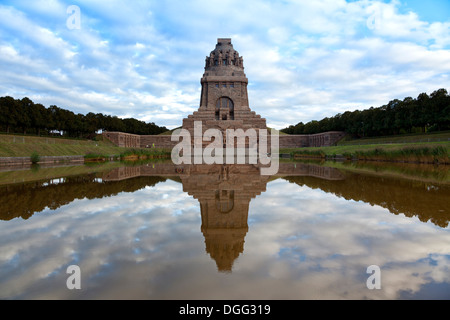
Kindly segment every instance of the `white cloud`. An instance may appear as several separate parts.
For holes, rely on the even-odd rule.
[[[415,97],[422,92],[430,92],[448,85],[450,32],[450,22],[423,22],[417,12],[401,13],[401,2],[355,1],[322,1],[252,2],[232,1],[224,3],[197,1],[186,3],[175,1],[125,4],[118,1],[81,1],[82,30],[68,30],[64,23],[67,18],[65,2],[51,1],[47,13],[40,1],[29,4],[24,1],[14,2],[14,6],[0,6],[1,59],[6,67],[0,79],[0,95],[46,97],[41,103],[54,104],[64,100],[64,107],[85,113],[90,111],[152,119],[158,124],[173,127],[181,125],[182,118],[198,107],[200,97],[199,82],[203,72],[204,57],[212,50],[218,37],[232,37],[234,46],[244,57],[245,70],[250,82],[250,107],[279,129],[288,125],[332,116],[350,109],[376,107],[396,98]],[[278,112],[280,108],[291,110],[286,114]],[[153,99],[148,106],[148,96]],[[158,117],[159,112],[167,115]]]

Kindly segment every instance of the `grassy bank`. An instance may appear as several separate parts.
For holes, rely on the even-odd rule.
[[[279,153],[289,153],[292,157],[297,158],[343,159],[352,160],[378,161],[422,163],[431,163],[450,164],[450,142],[432,142],[428,143],[414,143],[392,144],[379,144],[357,145],[344,145],[328,147],[292,149],[282,149]]]
[[[440,132],[435,132],[416,134],[405,134],[393,136],[389,136],[372,138],[368,138],[352,139],[347,137],[338,142],[338,146],[351,145],[359,145],[382,144],[393,144],[418,143],[441,142],[450,142],[450,131],[444,131]]]
[[[159,149],[134,149],[118,147],[107,141],[98,141],[76,140],[18,136],[0,135],[0,157],[4,157],[59,156],[68,156],[83,155],[86,159],[107,158],[114,158],[118,159],[130,156],[134,154],[141,158],[146,157],[146,158],[159,157],[170,155],[170,151]]]

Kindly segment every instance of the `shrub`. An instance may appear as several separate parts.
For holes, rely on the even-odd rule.
[[[35,151],[34,150],[30,157],[30,159],[32,163],[32,164],[36,164],[40,161],[40,157],[38,153]]]
[[[83,157],[86,159],[92,159],[103,158],[107,158],[107,156],[105,155],[91,152],[87,154]]]
[[[349,152],[345,152],[342,154],[347,160],[351,160],[353,157],[353,155]]]

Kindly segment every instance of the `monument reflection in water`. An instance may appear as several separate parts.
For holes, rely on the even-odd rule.
[[[34,298],[82,299],[113,298],[191,299],[204,298],[233,299],[389,298],[448,298],[450,283],[447,272],[450,256],[448,167],[401,166],[401,171],[379,173],[379,167],[372,174],[365,168],[334,169],[310,163],[281,162],[278,176],[260,176],[260,168],[253,165],[192,165],[180,166],[159,162],[136,166],[111,169],[115,164],[96,167],[42,168],[35,172],[26,171],[2,172],[0,211],[0,297],[8,299]],[[74,292],[66,288],[66,267],[77,264],[83,272],[82,290]],[[374,264],[382,269],[382,290],[370,290],[366,287],[367,267]]]
[[[266,186],[272,176],[260,175],[261,167],[257,165],[185,165],[177,166],[170,163],[164,164],[159,163],[133,167],[124,167],[118,168],[106,174],[102,180],[107,181],[118,181],[141,176],[153,176],[176,177],[181,180],[184,191],[199,201],[201,212],[201,230],[205,239],[206,251],[216,262],[219,272],[231,272],[234,262],[244,250],[245,237],[248,231],[248,213],[251,200],[266,191]],[[320,166],[296,163],[281,164],[277,176],[311,176],[329,180],[342,180],[344,177],[338,169]]]

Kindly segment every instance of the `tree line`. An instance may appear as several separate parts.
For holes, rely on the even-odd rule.
[[[148,123],[132,118],[121,119],[116,116],[104,115],[100,113],[77,114],[71,111],[52,105],[47,108],[41,104],[35,103],[27,97],[20,99],[15,99],[9,96],[0,97],[0,132],[44,135],[52,135],[59,134],[67,137],[80,138],[95,138],[97,131],[117,131],[142,135],[156,135],[168,131],[167,127],[161,127],[153,123]]]
[[[296,125],[292,125],[280,131],[289,134],[312,134],[330,131],[344,131],[354,137],[370,137],[395,135],[409,133],[422,133],[436,131],[450,130],[450,96],[446,89],[439,89],[429,95],[425,93],[421,93],[417,98],[407,97],[402,100],[396,99],[391,101],[387,104],[377,108],[372,107],[364,110],[348,111],[338,114],[333,117],[323,119],[319,121],[314,120],[305,124],[301,122]]]

